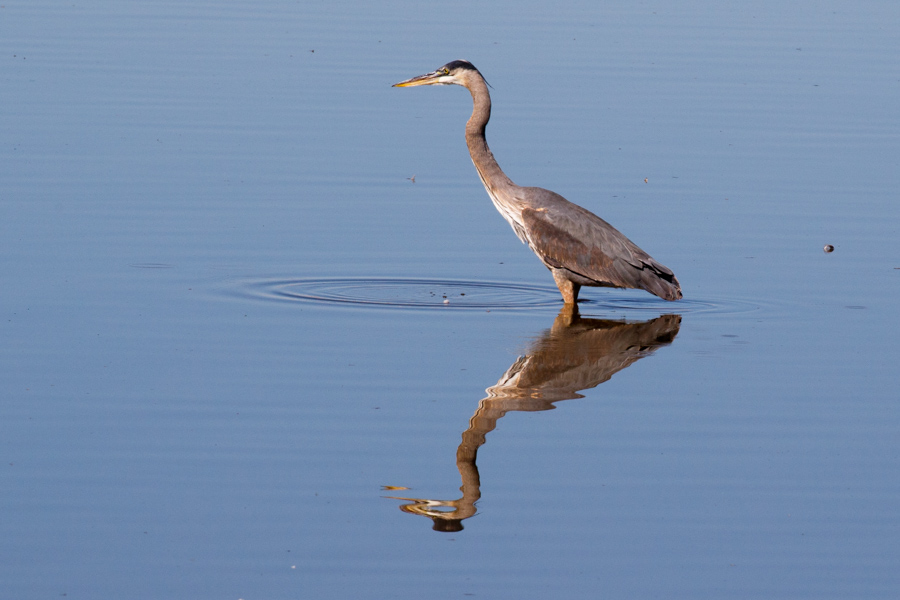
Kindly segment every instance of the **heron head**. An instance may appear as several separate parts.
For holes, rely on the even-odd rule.
[[[432,72],[403,81],[393,85],[392,87],[409,87],[427,85],[460,85],[465,86],[467,78],[474,74],[481,75],[478,71],[470,62],[463,60],[455,60],[443,66]]]

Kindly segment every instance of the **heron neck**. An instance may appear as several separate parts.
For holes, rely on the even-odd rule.
[[[474,105],[472,114],[466,125],[466,140],[471,158],[485,186],[492,197],[494,197],[494,191],[502,188],[515,187],[514,183],[508,178],[499,166],[486,141],[485,130],[491,114],[491,101],[488,89],[483,79],[479,78],[467,86],[472,96]]]

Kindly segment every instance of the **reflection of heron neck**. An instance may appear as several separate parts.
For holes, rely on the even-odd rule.
[[[462,460],[475,463],[478,448],[485,443],[487,434],[496,428],[497,421],[505,415],[507,411],[503,409],[497,409],[495,404],[490,397],[481,400],[477,409],[469,421],[469,427],[462,433],[462,442],[457,451],[457,461]]]
[[[497,424],[497,420],[506,414],[506,410],[496,410],[491,405],[490,398],[485,398],[479,403],[479,407],[469,421],[469,427],[462,434],[462,441],[457,450],[457,465],[462,481],[461,489],[463,496],[456,504],[458,508],[458,515],[464,515],[463,519],[475,514],[474,503],[481,497],[479,472],[476,463],[478,449],[485,443],[487,433],[494,430]]]
[[[461,491],[465,500],[472,505],[480,498],[480,476],[476,465],[477,451],[486,441],[486,435],[495,429],[498,420],[506,414],[507,410],[498,410],[493,407],[490,398],[485,398],[479,404],[478,408],[470,419],[469,426],[462,434],[462,441],[457,450],[457,465],[462,481]]]

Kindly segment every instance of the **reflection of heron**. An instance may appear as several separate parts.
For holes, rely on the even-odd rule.
[[[667,300],[682,299],[681,287],[671,270],[656,261],[608,223],[585,209],[568,201],[556,193],[536,187],[521,187],[513,183],[500,168],[486,142],[485,129],[490,117],[491,101],[486,82],[478,70],[468,61],[458,60],[447,64],[433,72],[398,83],[394,87],[455,84],[468,88],[473,98],[474,110],[466,125],[466,139],[472,160],[487,191],[495,206],[523,242],[527,243],[552,273],[566,303],[575,303],[581,286],[593,286],[642,289]]]
[[[553,409],[556,401],[583,397],[579,392],[596,386],[608,380],[616,373],[673,341],[679,330],[681,317],[677,315],[665,315],[646,322],[632,323],[621,321],[580,318],[575,304],[567,304],[556,319],[552,328],[533,343],[526,355],[518,358],[495,385],[487,389],[488,396],[480,401],[458,448],[456,462],[462,481],[462,497],[456,500],[391,497],[408,503],[399,507],[405,512],[427,516],[433,520],[435,531],[457,531],[462,529],[462,521],[476,514],[475,502],[481,498],[479,472],[476,464],[477,450],[486,442],[486,435],[496,427],[497,421],[510,411],[540,411]]]

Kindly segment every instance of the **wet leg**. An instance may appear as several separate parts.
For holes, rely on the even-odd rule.
[[[556,283],[561,293],[566,304],[575,304],[577,301],[577,297],[581,286],[571,281],[559,270],[553,270],[552,272]]]

